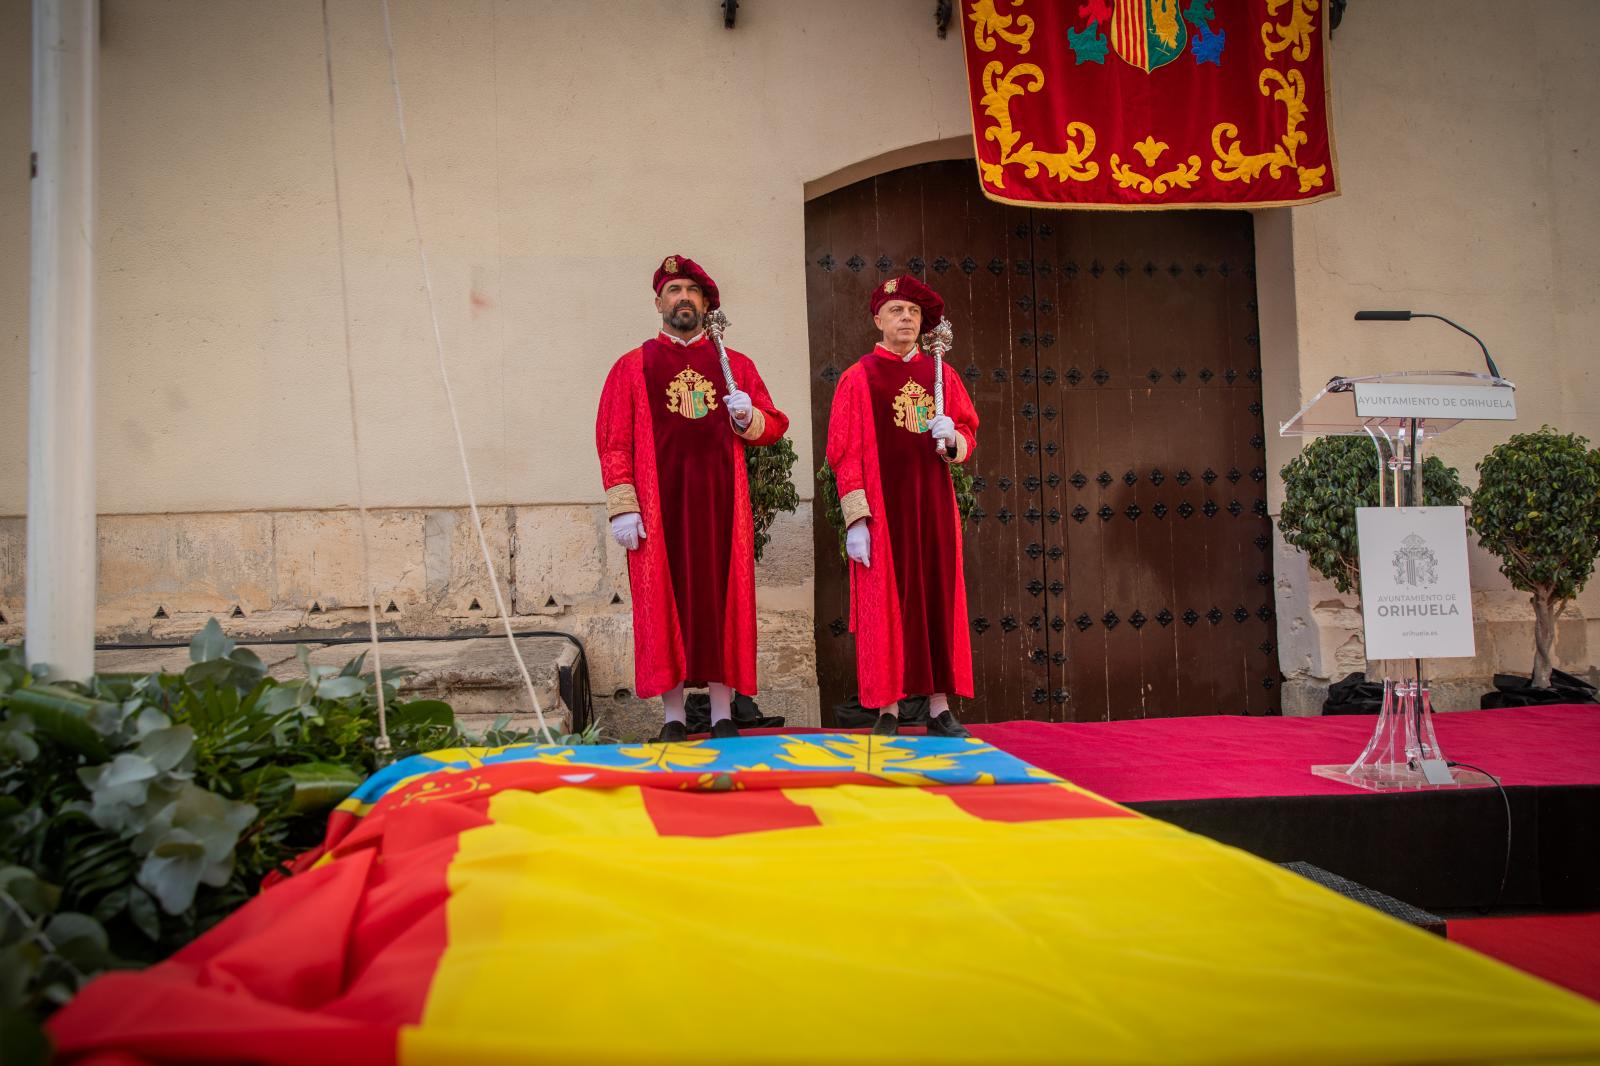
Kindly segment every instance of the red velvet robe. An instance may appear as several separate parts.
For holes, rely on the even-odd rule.
[[[933,358],[921,352],[907,363],[880,345],[840,376],[830,416],[827,453],[848,522],[865,513],[871,537],[870,567],[849,562],[851,585],[850,629],[856,633],[859,697],[863,707],[880,708],[907,696],[941,693],[971,697],[973,686],[959,513],[946,461],[939,456],[925,431],[932,414]],[[944,368],[945,413],[954,421],[959,440],[955,461],[964,462],[976,447],[977,414],[957,372],[947,363]]]
[[[704,337],[686,348],[654,337],[616,361],[603,387],[596,424],[596,439],[610,516],[637,510],[645,522],[645,540],[627,556],[633,605],[636,694],[641,697],[657,696],[683,682],[721,682],[745,694],[756,694],[756,644],[753,533],[743,447],[773,444],[787,432],[788,418],[776,408],[753,363],[739,351],[727,351],[736,383],[750,396],[756,412],[742,435],[734,426],[720,398],[727,392],[713,345]],[[686,370],[688,388],[673,387],[673,379]]]

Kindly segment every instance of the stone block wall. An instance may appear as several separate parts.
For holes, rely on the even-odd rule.
[[[100,516],[97,633],[104,643],[187,639],[212,616],[235,638],[360,636],[367,632],[359,516],[353,509]],[[569,632],[585,643],[597,712],[615,734],[631,738],[653,732],[659,721],[659,702],[638,700],[633,693],[632,619],[624,551],[610,539],[603,505],[513,505],[480,508],[485,535],[513,629]],[[383,633],[416,636],[499,631],[499,613],[476,533],[465,507],[369,511],[371,566]],[[809,501],[796,514],[779,516],[757,572],[758,670],[761,708],[799,725],[817,725],[819,715],[812,630],[811,518]],[[0,522],[0,643],[21,641],[25,616],[25,518],[2,518]],[[527,702],[506,651],[508,712]],[[477,694],[473,710],[485,713],[491,692]]]

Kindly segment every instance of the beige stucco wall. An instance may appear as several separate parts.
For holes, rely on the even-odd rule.
[[[803,258],[803,185],[868,156],[968,131],[958,37],[938,40],[922,0],[744,5],[735,31],[725,31],[715,5],[394,0],[394,27],[418,197],[443,340],[480,496],[486,502],[589,502],[601,499],[592,435],[594,404],[609,363],[656,329],[649,285],[652,270],[670,251],[693,255],[717,276],[732,320],[729,343],[753,356],[801,442],[810,438]],[[317,0],[106,0],[102,54],[102,195],[99,490],[101,511],[119,513],[333,507],[355,502],[340,320],[322,28]],[[465,502],[412,241],[378,6],[366,0],[333,0],[334,55],[355,351],[367,485],[374,505],[405,507]],[[27,4],[0,10],[0,112],[0,248],[27,247]],[[0,515],[24,510],[26,258],[15,254],[0,266],[0,456]]]
[[[1426,310],[1452,317],[1481,336],[1504,374],[1519,385],[1517,423],[1464,423],[1438,438],[1432,452],[1459,468],[1469,488],[1478,482],[1473,466],[1494,444],[1545,423],[1600,441],[1600,384],[1593,338],[1600,334],[1600,189],[1592,177],[1600,144],[1600,117],[1592,106],[1600,85],[1600,7],[1583,1],[1513,5],[1414,2],[1352,6],[1334,42],[1334,112],[1343,196],[1307,208],[1258,214],[1257,231],[1268,430],[1334,375],[1431,368],[1482,369],[1481,353],[1473,342],[1440,322],[1355,323],[1350,316],[1360,307]],[[1281,653],[1288,704],[1320,702],[1320,685],[1363,666],[1356,601],[1308,574],[1302,555],[1280,550],[1278,560]],[[1475,549],[1472,563],[1479,656],[1474,660],[1434,662],[1433,675],[1447,680],[1445,705],[1475,705],[1483,680],[1497,669],[1527,674],[1532,658],[1532,625],[1525,594],[1510,590],[1494,559]],[[1600,659],[1599,623],[1600,586],[1595,581],[1563,622],[1555,649],[1559,665],[1590,673]],[[1294,454],[1299,442],[1269,435],[1268,457],[1275,471]],[[1270,505],[1275,516],[1281,504],[1281,482],[1273,479]]]
[[[395,32],[418,195],[443,341],[481,502],[520,509],[519,551],[609,559],[596,523],[578,544],[568,519],[601,499],[590,426],[602,377],[613,358],[654,330],[647,275],[666,252],[692,254],[717,274],[734,326],[729,339],[756,359],[805,456],[811,433],[803,271],[803,201],[883,156],[900,163],[958,151],[969,132],[958,25],[938,40],[925,0],[746,3],[727,32],[714,5],[395,0]],[[102,57],[100,504],[113,559],[150,560],[139,539],[163,521],[202,563],[228,529],[255,523],[348,536],[354,482],[340,318],[322,31],[316,0],[106,0]],[[1360,306],[1407,306],[1456,316],[1477,330],[1520,386],[1521,429],[1547,422],[1600,438],[1590,338],[1600,333],[1595,291],[1600,241],[1594,166],[1600,8],[1581,0],[1529,6],[1414,0],[1353,6],[1331,48],[1342,198],[1257,217],[1266,418],[1274,471],[1294,452],[1269,432],[1331,375],[1400,367],[1477,365],[1471,343],[1438,323],[1357,326],[1349,315]],[[376,4],[333,2],[339,153],[349,251],[353,341],[369,502],[396,514],[454,513],[464,500],[417,267]],[[0,194],[0,336],[0,515],[20,515],[25,501],[28,6],[0,8]],[[1352,661],[1350,612],[1288,552],[1278,559],[1283,668],[1306,693]],[[782,529],[773,547],[797,566],[763,592],[763,638],[798,643],[810,616],[808,517]],[[1507,614],[1473,671],[1520,667],[1519,602],[1482,558],[1475,565],[1485,617]],[[106,580],[104,609],[137,625],[187,570],[176,556],[168,570]],[[273,590],[259,611],[301,613],[315,564],[271,535]],[[392,517],[395,556],[378,567],[401,594],[418,587],[428,539]],[[628,674],[625,606],[572,604],[565,624],[610,627],[609,678]],[[1452,430],[1438,452],[1464,469],[1512,427],[1489,425]],[[1566,666],[1592,669],[1600,633],[1580,619],[1557,648]],[[19,616],[20,546],[0,544],[0,614]],[[1600,586],[1578,605],[1583,617],[1600,617]],[[617,576],[610,564],[595,573],[594,590]]]

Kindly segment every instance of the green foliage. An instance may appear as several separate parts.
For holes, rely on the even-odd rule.
[[[846,529],[844,524],[842,504],[838,494],[835,475],[825,459],[816,473],[819,495],[827,521],[836,532],[840,559],[847,558],[845,546]],[[977,502],[973,486],[974,476],[965,464],[952,463],[949,467],[961,519],[964,528]]]
[[[1469,521],[1483,547],[1501,558],[1500,570],[1516,588],[1531,593],[1536,617],[1534,685],[1548,687],[1554,623],[1564,606],[1585,587],[1600,553],[1600,450],[1590,449],[1588,439],[1544,426],[1538,432],[1516,435],[1490,451],[1477,466],[1480,477]]]
[[[36,1019],[68,1001],[91,976],[121,963],[111,952],[104,928],[90,915],[60,909],[61,889],[40,880],[33,871],[18,865],[0,866],[0,1059],[9,1064],[43,1064],[49,1060],[49,1043]]]
[[[1552,603],[1570,601],[1585,587],[1600,551],[1600,450],[1588,448],[1588,439],[1544,426],[1537,433],[1519,434],[1491,450],[1477,466],[1481,483],[1474,494],[1470,523],[1482,546],[1501,558],[1501,571],[1516,589],[1545,595]]]
[[[790,475],[798,457],[789,438],[784,436],[771,446],[744,448],[754,532],[754,551],[757,562],[761,559],[764,547],[770,539],[769,528],[779,512],[795,512],[799,499]]]
[[[27,668],[20,648],[0,648],[0,975],[0,1026],[7,1063],[30,1046],[30,1023],[71,995],[81,980],[111,965],[136,965],[163,957],[204,931],[256,892],[264,877],[322,840],[326,814],[384,761],[375,748],[378,683],[358,655],[342,668],[315,665],[301,647],[302,679],[274,680],[251,650],[234,646],[213,619],[190,645],[191,664],[180,675],[99,675],[86,684],[44,683]],[[503,719],[483,739],[463,733],[442,700],[397,700],[396,684],[404,671],[386,669],[382,677],[393,756],[482,743],[497,745],[533,740],[533,733],[508,731]],[[597,743],[598,725],[561,743]]]
[[[1311,441],[1281,471],[1285,486],[1285,498],[1278,525],[1286,543],[1308,554],[1311,569],[1333,582],[1341,594],[1359,590],[1359,561],[1356,532],[1356,508],[1379,505],[1378,454],[1375,443],[1367,436],[1328,436]],[[1456,470],[1435,457],[1426,457],[1423,468],[1424,500],[1428,506],[1459,506],[1467,494]]]

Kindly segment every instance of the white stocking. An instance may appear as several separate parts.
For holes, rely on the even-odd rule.
[[[720,683],[712,682],[709,687],[712,724],[731,718],[731,705],[733,690],[728,686]]]
[[[686,724],[684,687],[681,683],[672,689],[662,694],[662,699],[666,722],[676,722],[680,724]]]

